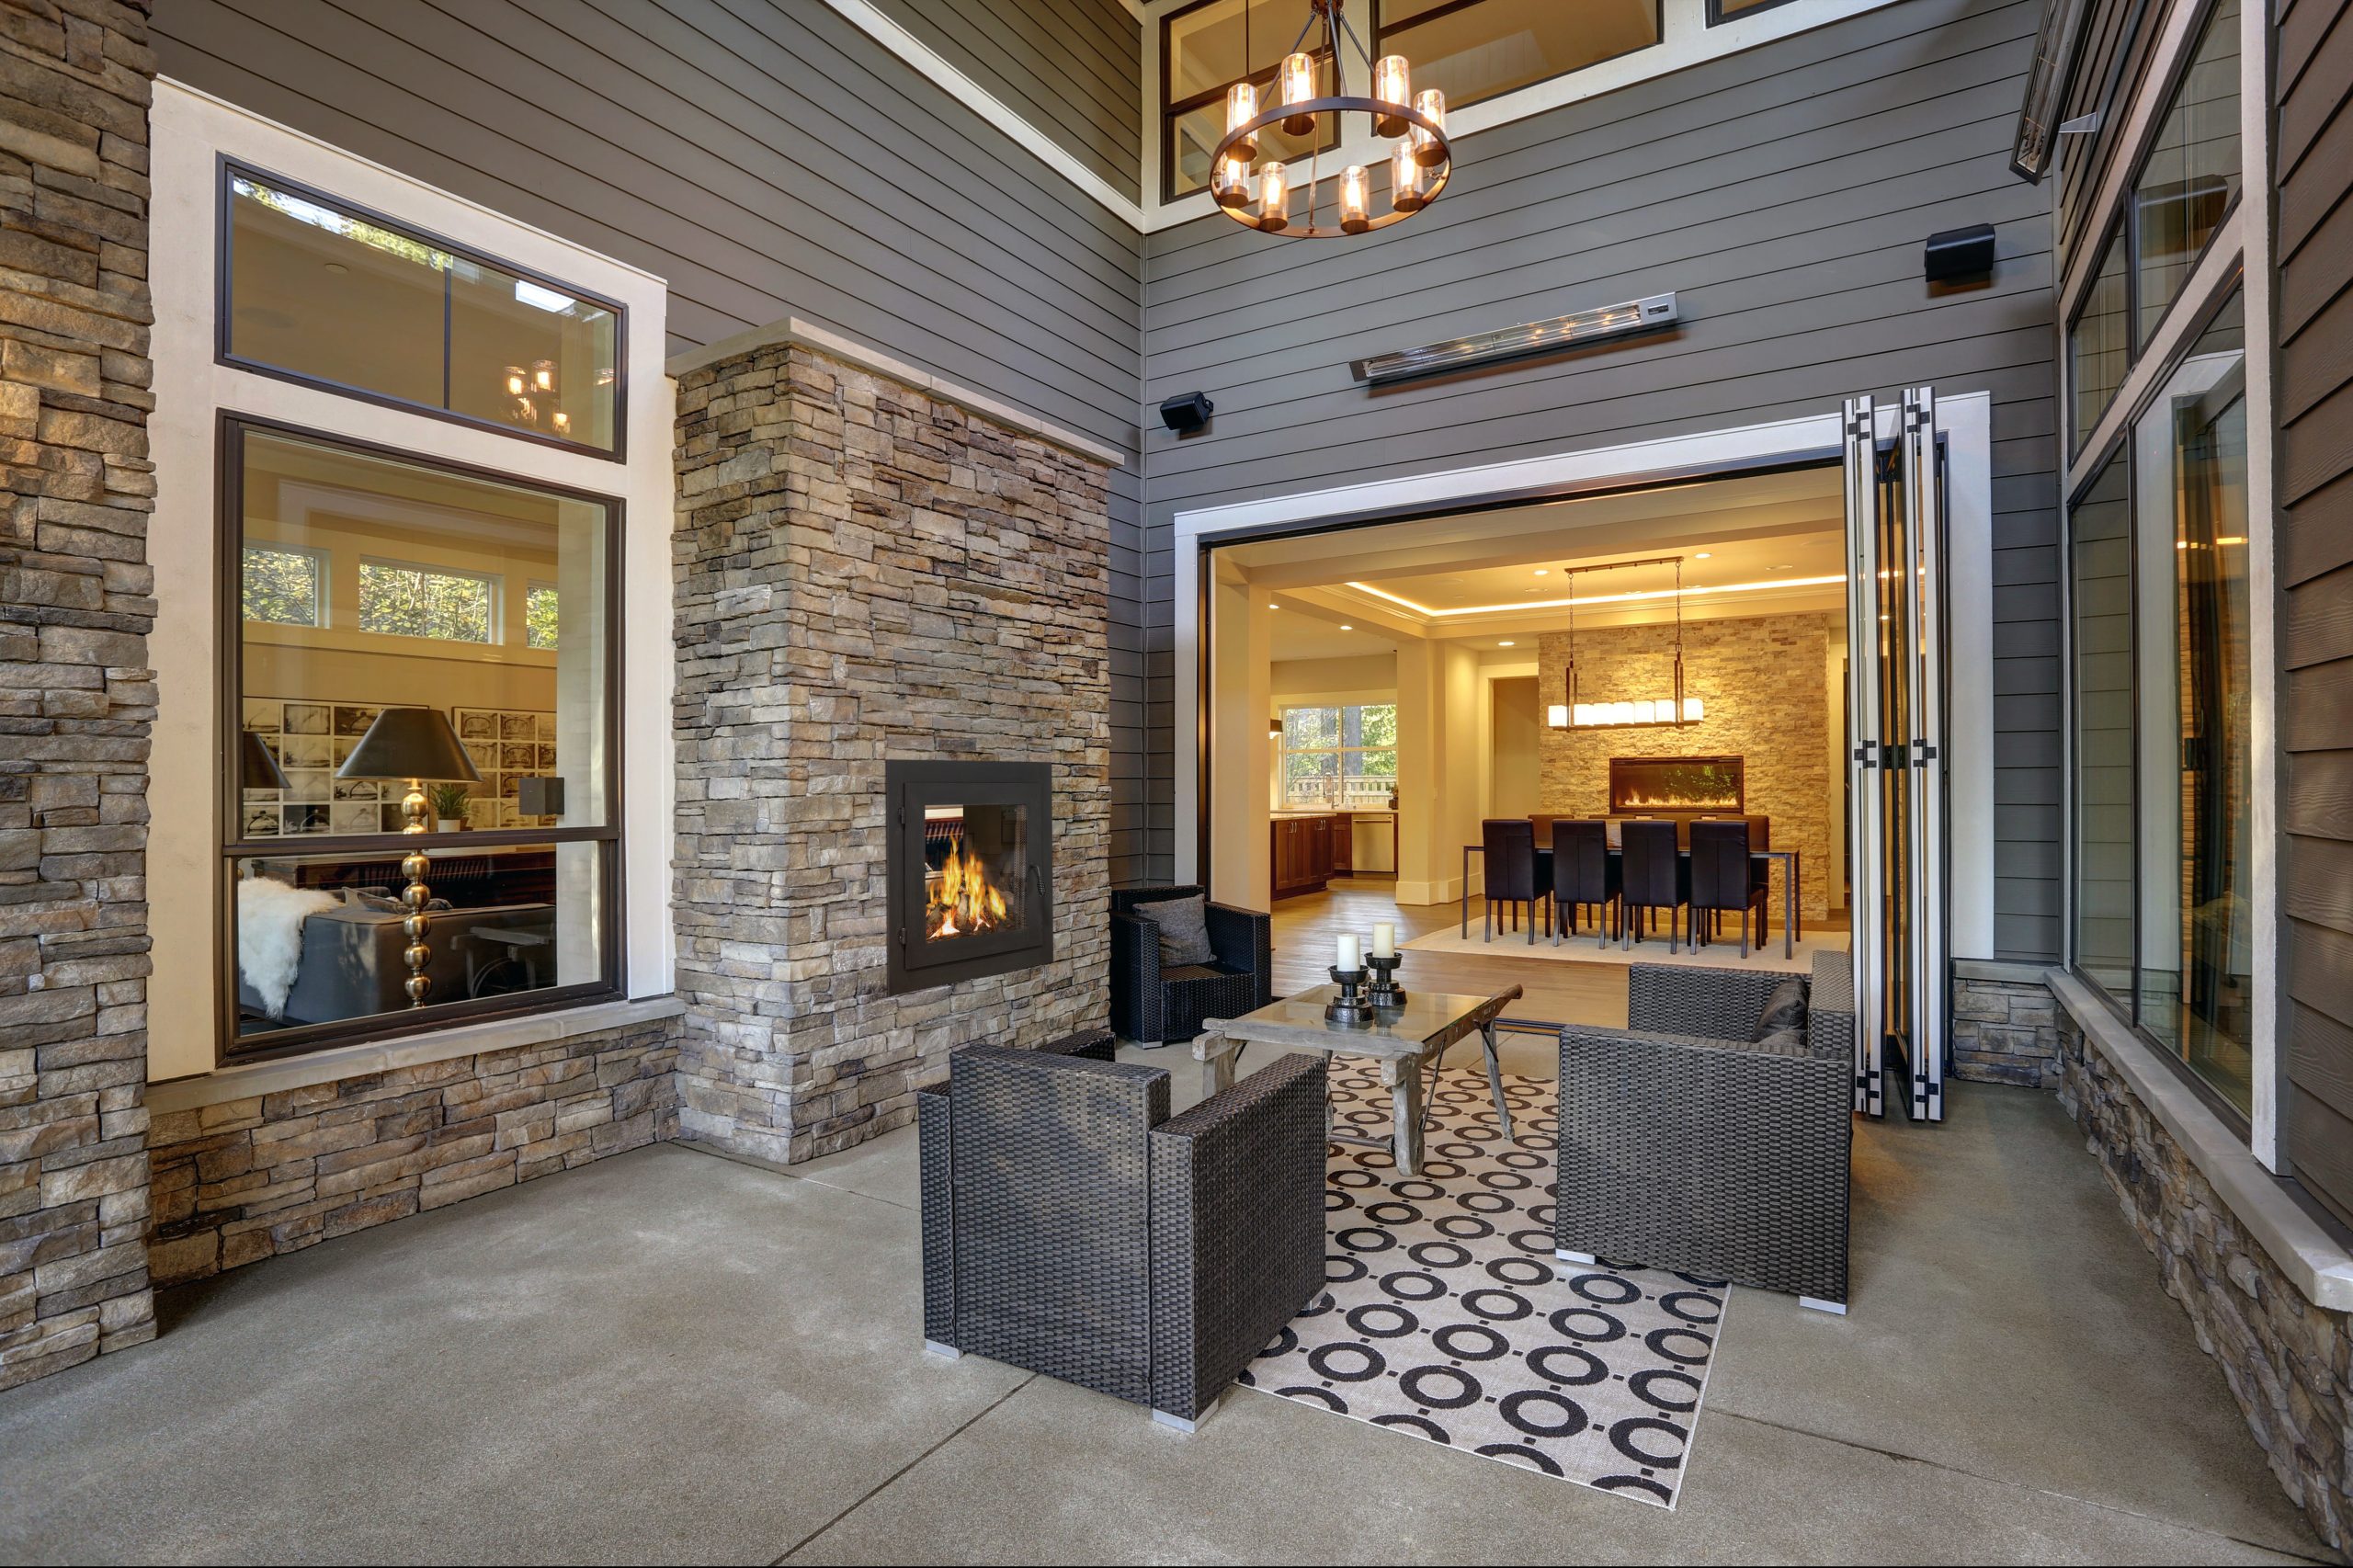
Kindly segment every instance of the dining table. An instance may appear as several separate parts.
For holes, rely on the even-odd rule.
[[[1793,959],[1800,903],[1801,853],[1793,849],[1758,849],[1749,852],[1752,863],[1768,865],[1778,860],[1784,866],[1783,909],[1784,913],[1784,959]],[[1472,894],[1471,869],[1472,856],[1484,853],[1483,844],[1467,844],[1463,847],[1460,935],[1467,941],[1469,906]],[[1535,885],[1541,891],[1552,886],[1552,849],[1540,846],[1535,850],[1536,866]],[[1613,861],[1622,860],[1623,849],[1614,845],[1606,851]],[[1688,867],[1690,853],[1688,847],[1678,850],[1678,857]]]

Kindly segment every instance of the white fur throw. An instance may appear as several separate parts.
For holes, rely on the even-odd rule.
[[[338,906],[341,898],[330,892],[300,889],[269,878],[254,877],[237,882],[237,944],[241,980],[257,994],[267,1014],[273,1018],[281,1017],[301,963],[302,922],[308,915]]]

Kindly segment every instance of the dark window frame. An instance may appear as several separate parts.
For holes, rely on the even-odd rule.
[[[2139,998],[2142,993],[2141,885],[2143,862],[2141,758],[2141,739],[2140,486],[2131,451],[2133,432],[2154,407],[2166,379],[2188,358],[2199,337],[2214,324],[2234,294],[2245,288],[2244,262],[2207,295],[2199,298],[2189,329],[2097,455],[2082,482],[2067,494],[2062,517],[2061,557],[2066,608],[2063,629],[2066,654],[2063,668],[2065,764],[2069,805],[2064,848],[2066,871],[2065,971],[2084,984],[2149,1052],[2164,1062],[2234,1135],[2252,1145],[2252,1119],[2139,1022]],[[2079,881],[2080,841],[2074,799],[2080,765],[2076,753],[2075,710],[2078,701],[2074,603],[2075,512],[2111,460],[2123,455],[2127,513],[2127,592],[2131,608],[2129,698],[2132,741],[2131,867],[2131,997],[2120,1000],[2084,970],[2077,951],[2074,914]]]
[[[627,462],[628,307],[593,290],[450,240],[420,226],[268,170],[253,162],[222,153],[216,156],[215,249],[215,362],[225,367],[525,441],[619,463]],[[614,320],[614,402],[611,445],[606,446],[535,431],[239,356],[232,350],[233,268],[233,181],[240,176],[472,262],[610,311]],[[444,280],[441,356],[445,399],[448,392],[451,325],[450,282]]]
[[[1792,0],[1759,0],[1759,3],[1748,6],[1731,15],[1725,14],[1722,8],[1722,0],[1707,0],[1706,12],[1706,25],[1711,28],[1743,19],[1750,16],[1775,9],[1790,3]]]
[[[216,415],[215,529],[220,585],[214,619],[222,642],[218,658],[214,917],[211,969],[215,979],[215,1065],[305,1054],[358,1040],[390,1039],[468,1023],[550,1012],[622,998],[626,937],[621,710],[626,627],[619,562],[625,537],[625,499],[223,408]],[[379,858],[397,856],[412,842],[403,834],[244,836],[238,733],[242,731],[244,694],[241,560],[244,437],[255,432],[490,483],[535,490],[605,507],[607,654],[604,685],[605,811],[599,826],[485,829],[467,834],[467,844],[485,847],[594,842],[602,844],[599,899],[600,977],[591,982],[276,1030],[246,1040],[237,1034],[238,995],[234,939],[236,868],[240,859],[344,854]]]
[[[1165,205],[1208,190],[1207,185],[1187,192],[1176,190],[1176,125],[1183,115],[1222,101],[1232,86],[1245,78],[1237,77],[1179,100],[1174,97],[1172,37],[1175,21],[1220,0],[1192,0],[1161,17],[1161,66],[1159,88],[1162,157],[1161,200]],[[1490,0],[1447,0],[1401,23],[1390,24],[1382,18],[1382,0],[1371,0],[1373,18],[1369,29],[1369,47],[1375,61],[1389,51],[1386,46],[1390,35],[1408,30],[1439,17],[1488,4]],[[1656,36],[1652,42],[1605,56],[1528,83],[1447,105],[1449,112],[1541,85],[1665,43],[1664,0],[1651,0]],[[1336,115],[1332,132],[1317,151],[1329,152],[1339,146]],[[1264,74],[1247,77],[1265,90],[1274,80],[1279,65]],[[1785,4],[1788,0],[1768,0],[1763,10]],[[1314,52],[1319,62],[1328,58],[1320,49]],[[1715,0],[1710,0],[1711,26]]]

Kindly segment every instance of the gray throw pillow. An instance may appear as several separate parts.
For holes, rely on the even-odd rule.
[[[1751,1036],[1752,1040],[1760,1041],[1779,1029],[1792,1029],[1802,1032],[1806,1018],[1807,1004],[1806,984],[1802,977],[1793,975],[1779,983],[1768,995]]]
[[[1159,933],[1161,963],[1168,967],[1209,964],[1215,959],[1206,927],[1206,896],[1196,896],[1132,905],[1132,914],[1154,924]]]
[[[1751,1043],[1761,1052],[1787,1057],[1802,1058],[1810,1054],[1803,1032],[1800,1028],[1784,1027],[1774,1030]]]

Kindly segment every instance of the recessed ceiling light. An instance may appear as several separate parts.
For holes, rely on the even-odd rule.
[[[1699,551],[1695,554],[1694,559],[1705,561],[1704,560],[1711,559],[1711,552],[1706,551]]]
[[[1533,575],[1540,577],[1544,576],[1549,574],[1549,569],[1534,569]]]
[[[1279,604],[1271,602],[1267,606],[1268,610],[1277,610],[1280,608]]]
[[[1501,641],[1496,644],[1500,648],[1509,648],[1516,645],[1513,641],[1506,640]]]
[[[1344,631],[1349,631],[1355,630],[1351,624],[1342,623],[1338,629]]]

